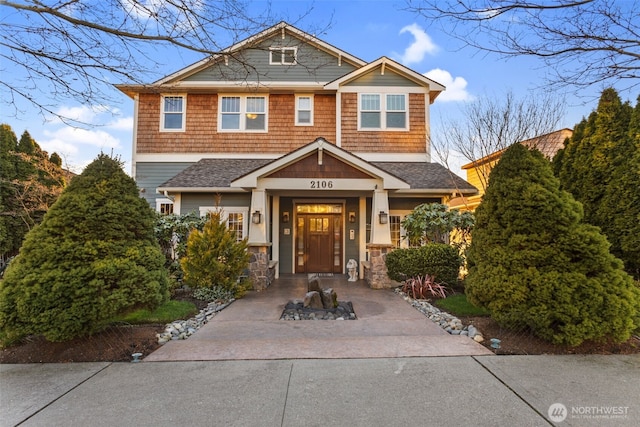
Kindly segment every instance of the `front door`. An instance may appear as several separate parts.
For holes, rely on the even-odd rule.
[[[297,219],[296,254],[296,273],[342,273],[342,214],[298,214]]]

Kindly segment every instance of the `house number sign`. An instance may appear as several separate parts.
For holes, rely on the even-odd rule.
[[[308,182],[310,183],[309,189],[332,189],[334,186],[334,182],[331,180],[312,180]]]

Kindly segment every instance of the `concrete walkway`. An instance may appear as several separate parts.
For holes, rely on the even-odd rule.
[[[379,358],[398,357],[490,355],[494,353],[467,337],[450,335],[424,316],[391,290],[371,290],[364,281],[348,282],[345,276],[320,278],[323,288],[331,287],[336,291],[339,301],[352,301],[358,320],[338,321],[321,320],[291,321],[279,320],[285,305],[290,300],[303,298],[307,291],[307,276],[292,275],[277,280],[265,291],[248,293],[245,297],[234,302],[187,340],[169,342],[145,358],[145,362],[170,361],[239,360]]]

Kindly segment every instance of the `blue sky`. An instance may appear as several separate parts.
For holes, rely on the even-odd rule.
[[[434,138],[441,129],[441,123],[451,117],[459,117],[466,103],[483,96],[499,96],[510,90],[520,99],[543,83],[544,70],[539,68],[541,64],[530,58],[518,58],[505,60],[468,49],[461,49],[460,42],[437,30],[422,18],[401,10],[403,2],[394,0],[344,1],[319,0],[314,3],[311,14],[295,24],[304,31],[332,24],[326,34],[317,34],[321,39],[366,61],[372,61],[382,56],[390,57],[446,86],[448,90],[440,96],[432,106],[431,113]],[[79,172],[101,152],[117,154],[125,163],[125,171],[131,172],[133,112],[133,101],[113,88],[113,97],[120,101],[110,105],[91,106],[81,105],[57,105],[57,112],[96,125],[86,129],[72,128],[53,118],[44,119],[27,103],[20,103],[20,118],[2,116],[1,121],[10,125],[18,137],[26,129],[47,152],[57,152],[72,170]],[[596,107],[601,88],[594,87],[576,97],[568,97],[567,114],[558,128],[572,127]],[[310,7],[310,2],[273,0],[272,9],[291,22]],[[172,56],[171,61],[158,71],[157,78],[170,74],[201,59],[201,55],[185,52],[178,56]],[[467,160],[452,157],[449,164],[455,173],[464,174],[458,167]],[[4,71],[3,79],[19,79],[19,75]],[[635,94],[620,93],[623,100],[635,98]],[[261,7],[263,3],[255,1],[256,7]]]

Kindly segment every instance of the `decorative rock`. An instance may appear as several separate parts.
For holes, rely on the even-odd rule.
[[[308,281],[308,292],[317,291],[317,292],[321,292],[320,281],[318,277],[314,277]]]
[[[172,340],[186,339],[192,335],[203,325],[207,323],[210,319],[214,317],[216,313],[222,310],[231,304],[235,299],[224,302],[210,302],[206,308],[202,310],[191,319],[175,321],[165,326],[165,332],[156,335],[159,344],[164,344],[169,341]]]
[[[307,308],[316,309],[322,309],[324,308],[323,304],[322,299],[318,291],[309,291],[305,296],[303,304],[303,307]]]
[[[337,307],[338,305],[336,292],[332,288],[322,289],[322,291],[320,294],[322,302],[323,307],[321,308],[328,309],[332,309]]]
[[[415,300],[409,297],[409,296],[398,288],[394,291],[402,296],[404,300],[411,304],[415,308],[426,316],[432,321],[437,324],[450,334],[457,335],[468,336],[478,342],[484,341],[483,337],[476,328],[472,324],[465,328],[460,320],[454,316],[435,307],[424,300]]]
[[[291,301],[285,305],[285,308],[280,318],[282,320],[355,320],[356,316],[351,302],[338,302],[338,307],[331,309],[317,309],[305,308],[301,302]]]

